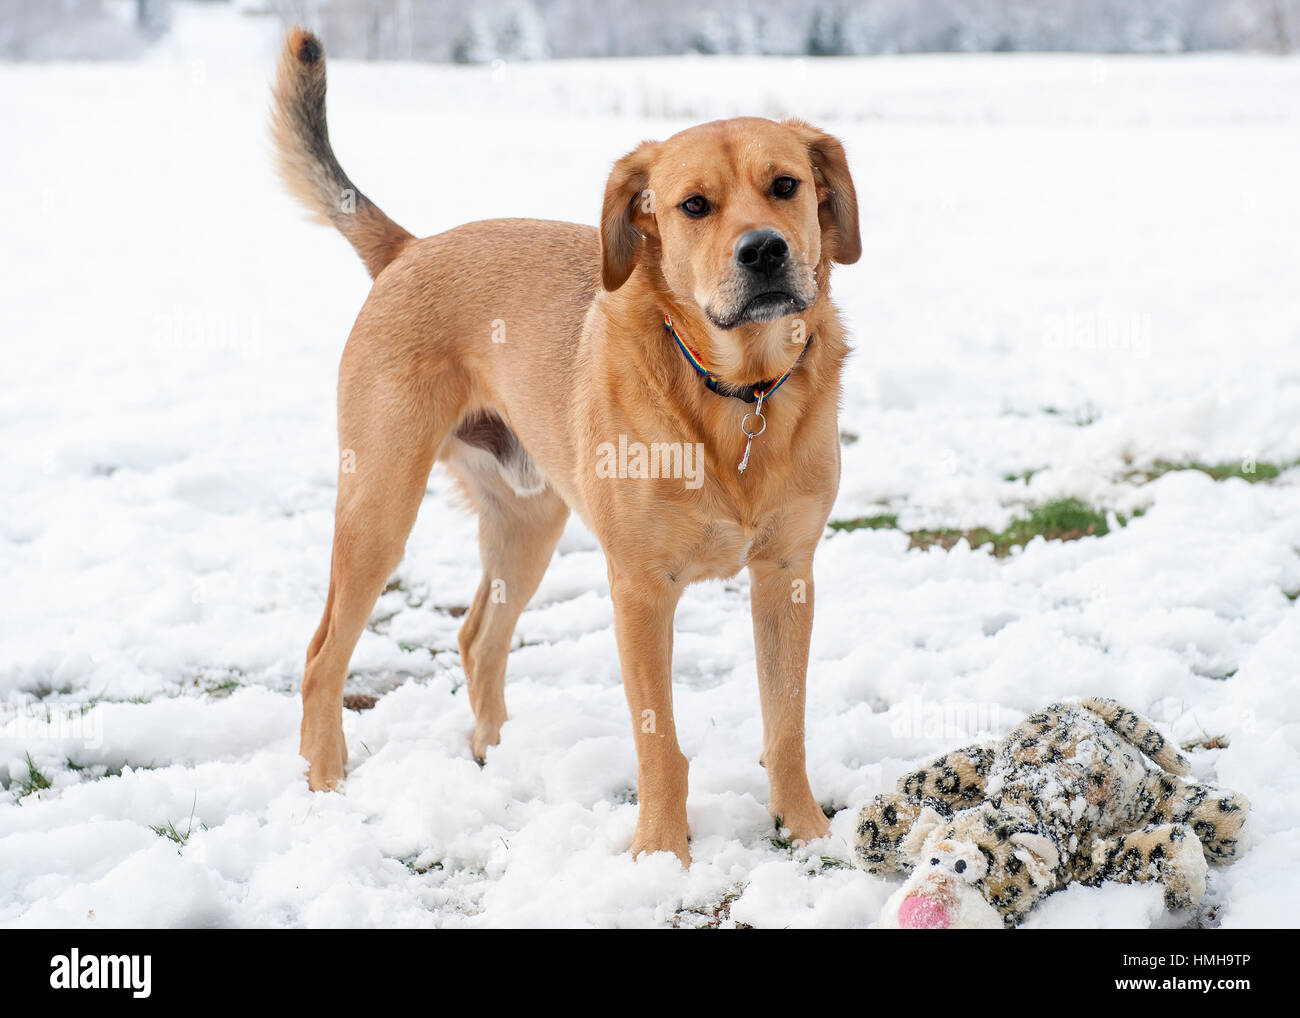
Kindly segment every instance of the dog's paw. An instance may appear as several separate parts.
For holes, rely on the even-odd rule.
[[[300,755],[308,761],[307,775],[309,788],[314,791],[342,791],[346,772],[347,753],[346,742],[340,727],[336,732],[312,733],[304,731],[300,746]]]
[[[789,840],[796,844],[804,844],[828,836],[830,832],[829,821],[818,803],[809,795],[806,802],[801,802],[797,805],[773,803],[770,810],[777,828],[788,831]]]
[[[648,829],[639,824],[637,830],[629,850],[633,858],[637,859],[646,854],[658,852],[667,852],[675,855],[684,869],[689,869],[691,862],[687,832],[684,826],[679,830],[675,829],[670,830],[656,825],[649,825]]]
[[[481,765],[486,764],[486,754],[489,747],[499,745],[501,722],[483,721],[477,721],[471,741],[471,749],[475,760]]]

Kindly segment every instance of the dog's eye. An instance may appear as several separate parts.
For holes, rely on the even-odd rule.
[[[965,871],[967,865],[965,860],[960,859],[955,862],[954,867],[955,872],[962,873]]]
[[[696,195],[688,198],[679,205],[683,212],[691,218],[700,218],[708,214],[712,209],[711,203],[702,196]]]
[[[776,178],[773,183],[772,188],[772,195],[778,198],[787,199],[793,196],[798,189],[799,181],[794,178],[786,176]]]

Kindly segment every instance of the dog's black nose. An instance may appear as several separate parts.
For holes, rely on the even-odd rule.
[[[789,257],[788,244],[782,235],[774,229],[760,229],[747,232],[737,240],[734,254],[736,262],[745,269],[763,275],[770,275],[783,268]]]

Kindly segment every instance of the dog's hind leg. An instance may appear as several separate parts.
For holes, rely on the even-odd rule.
[[[340,464],[329,591],[321,623],[309,647],[302,687],[303,711],[299,752],[309,761],[308,784],[314,790],[337,789],[343,780],[347,754],[342,728],[343,690],[351,655],[382,589],[399,562],[425,490],[436,451],[461,413],[456,385],[442,378],[435,382],[376,368],[362,353],[353,353],[351,340],[340,371],[339,401]]]
[[[480,584],[457,637],[475,719],[472,750],[477,761],[483,762],[488,747],[499,743],[501,726],[507,718],[504,691],[506,666],[512,637],[521,612],[535,593],[562,533],[570,510],[550,487],[521,497],[480,450],[467,450],[465,455],[453,455],[448,463],[466,488],[478,512],[480,557],[484,569]]]

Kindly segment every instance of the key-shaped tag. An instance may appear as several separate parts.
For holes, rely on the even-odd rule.
[[[741,429],[747,440],[743,456],[738,465],[738,472],[743,473],[748,465],[753,440],[765,431],[767,424],[766,419],[762,412],[762,406],[765,396],[757,394],[754,410],[745,414],[741,422]],[[750,431],[746,425],[750,417],[756,417],[760,425],[756,431]]]

